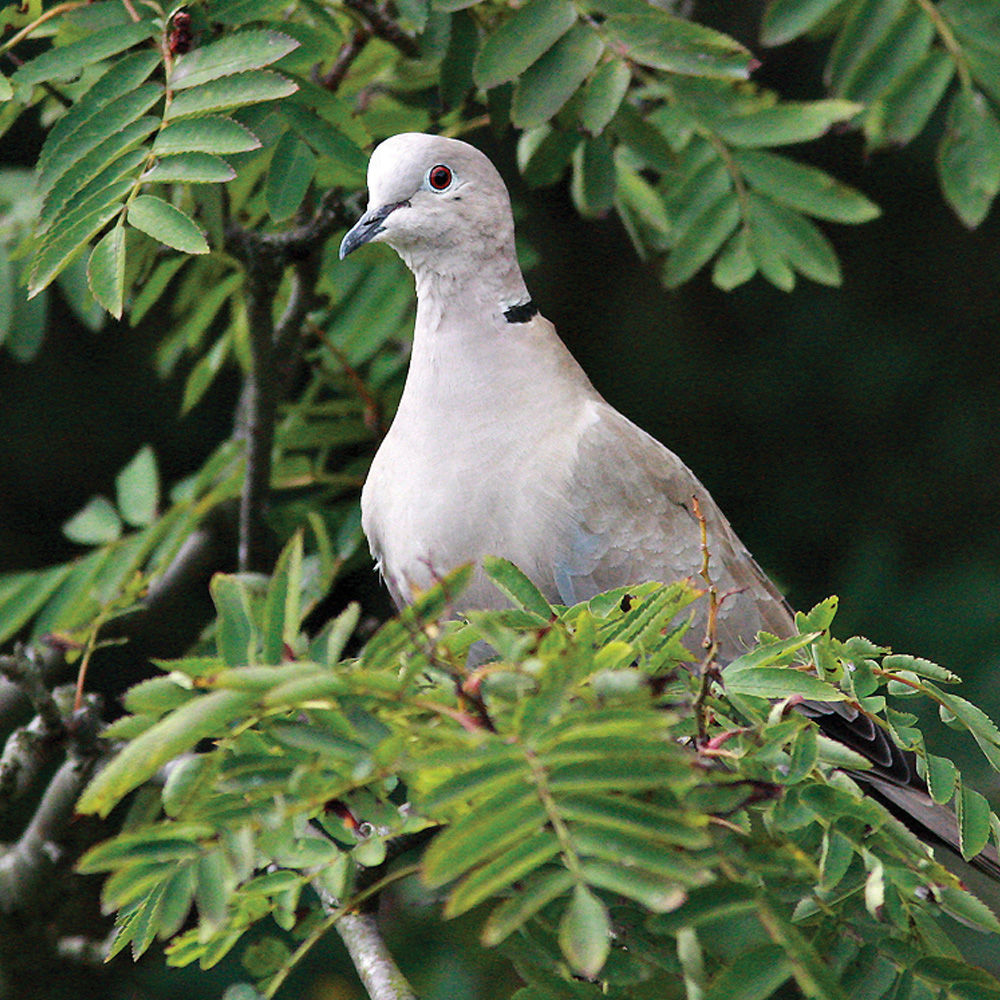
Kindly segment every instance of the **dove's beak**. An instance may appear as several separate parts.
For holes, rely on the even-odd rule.
[[[409,207],[409,201],[402,201],[366,211],[357,222],[347,233],[341,243],[339,250],[339,258],[343,259],[360,246],[371,241],[385,231],[384,221],[392,212],[401,207]]]

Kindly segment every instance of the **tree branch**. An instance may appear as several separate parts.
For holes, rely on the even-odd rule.
[[[418,1000],[417,996],[396,964],[383,939],[373,916],[368,914],[346,913],[337,920],[335,926],[348,951],[360,978],[371,1000]]]
[[[246,441],[246,471],[240,507],[238,564],[241,571],[268,569],[270,564],[269,537],[266,518],[277,407],[282,386],[305,317],[316,304],[315,287],[318,280],[322,244],[332,231],[347,225],[349,218],[338,188],[325,193],[311,219],[295,228],[278,233],[261,233],[232,226],[226,233],[226,248],[243,264],[246,274],[245,293],[250,334],[251,363],[238,408],[236,434]],[[292,290],[283,315],[276,326],[273,319],[274,303],[285,268],[294,265]]]
[[[91,775],[99,756],[96,740],[96,733],[100,710],[100,699],[89,698],[68,729],[72,739],[67,757],[50,781],[30,822],[17,842],[0,857],[0,911],[7,914],[32,908],[47,876],[61,858],[78,796]]]
[[[401,28],[391,17],[385,8],[378,6],[371,0],[344,0],[344,5],[364,18],[374,34],[395,47],[405,56],[412,59],[418,58],[420,54],[419,43]]]
[[[332,92],[337,91],[347,74],[351,66],[374,35],[371,29],[368,25],[362,25],[355,29],[348,41],[343,44],[331,69],[320,80],[322,86]]]

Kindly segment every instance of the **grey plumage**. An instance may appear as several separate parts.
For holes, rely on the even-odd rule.
[[[602,400],[547,320],[534,312],[515,254],[513,221],[506,186],[489,160],[475,148],[457,140],[413,133],[394,136],[377,147],[369,166],[369,209],[343,239],[341,257],[369,241],[385,241],[398,252],[416,276],[417,312],[409,372],[397,414],[375,458],[362,495],[362,523],[380,570],[398,606],[458,565],[500,555],[519,565],[552,602],[574,603],[616,586],[697,576],[702,560],[701,526],[693,500],[705,521],[712,583],[729,595],[721,606],[718,629],[720,659],[727,663],[749,647],[762,628],[781,637],[795,634],[793,616],[780,594],[754,561],[704,487],[678,457]],[[869,720],[838,704],[815,709],[820,727],[872,760],[874,772],[858,775],[877,796],[936,838],[957,847],[954,815],[933,803],[915,772],[913,756],[903,753]],[[456,609],[503,607],[504,599],[479,569]],[[1000,878],[1000,869],[993,854],[979,857],[979,865]],[[692,635],[700,635],[708,598],[702,598]]]

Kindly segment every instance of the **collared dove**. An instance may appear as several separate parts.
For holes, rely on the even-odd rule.
[[[717,633],[720,660],[727,663],[749,647],[760,629],[782,637],[796,634],[790,607],[747,551],[703,485],[679,458],[604,401],[530,297],[516,259],[513,219],[506,185],[487,157],[465,141],[406,132],[383,141],[373,153],[368,170],[369,207],[341,241],[341,259],[367,242],[387,242],[416,276],[417,312],[409,371],[396,416],[375,457],[362,494],[362,524],[379,569],[399,607],[461,563],[479,564],[485,555],[503,556],[521,568],[553,603],[572,604],[617,586],[698,577],[702,564],[702,518],[710,557],[709,578],[722,594]],[[915,772],[914,762],[865,717],[839,705],[813,707],[821,729],[870,759],[874,770],[858,775],[881,800],[930,835],[958,849],[955,816],[933,802]],[[479,567],[455,610],[501,608],[507,603]],[[1000,878],[995,853],[974,860]],[[691,633],[698,636],[708,605],[703,596]]]

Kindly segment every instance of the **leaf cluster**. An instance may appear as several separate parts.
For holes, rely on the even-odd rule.
[[[140,319],[168,290],[182,267],[207,297],[174,304],[184,334],[163,345],[165,359],[192,347],[227,302],[239,312],[242,273],[225,251],[229,225],[282,229],[308,208],[314,187],[362,185],[366,145],[394,131],[439,127],[453,134],[469,131],[486,111],[495,129],[520,130],[519,163],[529,185],[551,185],[569,172],[574,202],[585,217],[617,213],[641,255],[663,257],[663,282],[675,287],[711,263],[714,283],[728,290],[758,275],[786,290],[802,275],[828,285],[842,280],[838,257],[818,222],[863,223],[879,213],[863,194],[788,153],[836,128],[860,128],[871,150],[907,144],[928,128],[936,107],[947,113],[937,161],[944,195],[966,225],[979,225],[1000,188],[996,11],[989,0],[771,0],[762,21],[762,44],[781,44],[803,35],[832,39],[825,75],[829,98],[793,102],[750,82],[755,56],[736,40],[644,0],[533,0],[525,5],[409,0],[384,41],[358,22],[357,6],[303,2],[288,9],[265,0],[172,10],[102,1],[37,14],[0,49],[43,37],[53,43],[0,81],[0,133],[30,108],[41,108],[48,130],[33,185],[5,209],[11,228],[6,240],[20,262],[0,271],[0,334],[16,332],[10,349],[25,357],[37,348],[45,307],[31,302],[70,268],[81,309]],[[216,370],[238,345],[238,324],[204,357]],[[175,18],[184,15],[192,24],[181,44]],[[9,174],[4,183],[25,186],[23,175]],[[12,24],[31,16],[8,9]]]
[[[480,941],[505,948],[527,985],[516,997],[769,997],[789,982],[812,997],[1000,997],[1000,983],[966,963],[947,935],[945,916],[996,934],[997,918],[843,770],[864,773],[865,759],[821,736],[811,720],[790,708],[802,698],[847,701],[918,754],[939,803],[959,794],[964,853],[977,853],[999,826],[988,806],[963,788],[955,765],[927,752],[913,715],[894,709],[887,695],[929,697],[996,762],[1000,733],[982,713],[944,688],[958,679],[928,660],[892,655],[863,639],[833,641],[827,632],[835,601],[801,617],[802,637],[767,642],[733,663],[699,700],[702,679],[690,666],[684,610],[700,593],[687,585],[647,584],[569,608],[551,607],[514,566],[494,559],[488,572],[515,604],[510,611],[476,613],[467,623],[438,624],[470,573],[459,569],[378,632],[356,657],[343,657],[358,611],[350,607],[312,639],[300,632],[309,560],[297,535],[270,580],[219,575],[212,586],[218,617],[214,650],[162,665],[165,674],[131,689],[127,715],[105,735],[126,742],[80,799],[80,810],[105,814],[138,786],[123,833],[85,855],[81,870],[108,873],[103,904],[119,914],[115,951],[130,943],[136,955],[166,937],[170,962],[214,964],[267,915],[289,934],[290,943],[253,946],[248,967],[264,995],[272,995],[307,948],[367,894],[358,875],[373,867],[380,886],[417,870],[427,891],[441,895],[446,918],[489,905]],[[420,831],[434,835],[414,866],[383,866],[390,846]],[[471,647],[486,640],[498,658],[467,657]],[[163,787],[144,784],[166,768]]]

